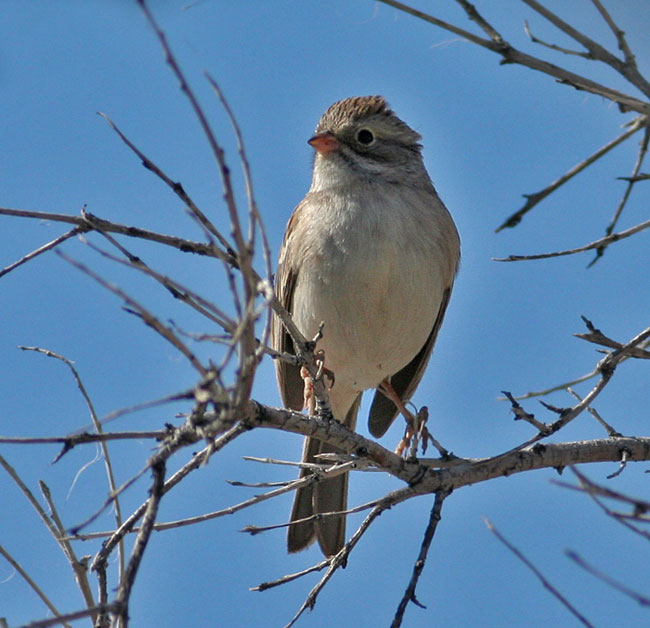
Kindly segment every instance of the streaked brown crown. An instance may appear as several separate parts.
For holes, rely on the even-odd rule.
[[[338,101],[331,105],[323,115],[317,125],[316,132],[330,131],[336,135],[347,127],[355,125],[362,122],[366,123],[379,122],[382,126],[390,128],[404,143],[419,146],[420,135],[393,113],[388,103],[382,96],[375,95],[373,96],[353,97]]]

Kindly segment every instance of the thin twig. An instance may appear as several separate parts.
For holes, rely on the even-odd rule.
[[[292,526],[314,521],[321,521],[328,518],[344,516],[361,512],[375,507],[382,500],[379,498],[354,507],[343,510],[318,513],[299,519],[294,520],[290,522],[266,526],[256,526],[248,525],[240,531],[249,533],[252,535],[267,531],[286,528]],[[314,480],[312,475],[311,475],[304,479]]]
[[[239,422],[218,439],[193,456],[191,460],[167,479],[163,488],[163,493],[168,492],[191,472],[197,469],[202,465],[206,453],[210,450],[217,451],[248,430],[248,427]],[[145,512],[148,504],[148,499],[132,512],[119,529],[115,531],[103,545],[102,549],[96,554],[91,564],[91,570],[100,569],[120,539],[132,529]],[[189,438],[184,434],[177,438],[189,443]]]
[[[560,52],[569,55],[578,56],[587,59],[594,59],[593,55],[589,52],[585,52],[572,50],[554,44],[548,43],[540,39],[533,34],[530,28],[528,21],[524,19],[524,30],[526,34],[530,39],[532,43],[536,43],[552,50]]]
[[[106,605],[98,605],[94,607],[70,613],[60,615],[57,617],[31,622],[18,627],[16,628],[48,628],[59,624],[63,621],[64,622],[72,621],[95,615],[99,613],[109,613],[117,610],[118,606],[115,604],[110,604]],[[64,623],[65,627],[70,624]]]
[[[78,225],[69,231],[61,235],[24,256],[20,259],[6,267],[0,270],[0,277],[14,270],[18,267],[27,262],[30,261],[39,255],[54,248],[63,242],[87,230],[82,225]]]
[[[55,505],[52,499],[50,490],[44,482],[39,481],[39,485],[42,493],[50,509],[52,519],[57,529],[57,534],[56,539],[72,568],[75,579],[86,603],[87,608],[91,608],[95,606],[95,602],[90,587],[87,574],[87,560],[79,560],[70,542],[66,537],[66,532]],[[93,622],[97,619],[93,614]]]
[[[623,435],[616,430],[603,419],[596,409],[590,406],[587,410],[600,424],[606,431],[609,437],[618,437]],[[567,391],[578,400],[582,402],[582,397],[576,392],[572,388],[568,387]]]
[[[502,63],[506,64],[513,63],[525,66],[553,77],[560,82],[580,90],[599,95],[619,104],[620,109],[636,111],[644,114],[650,114],[650,104],[596,82],[587,78],[525,53],[513,47],[500,36],[496,38],[484,39],[466,30],[411,7],[397,0],[379,0],[379,1],[451,32],[475,44],[488,49],[502,56]],[[457,0],[458,4],[465,10],[469,18],[475,21],[478,14],[475,7],[465,0]],[[497,32],[485,19],[479,16],[482,23],[487,25],[491,31]]]
[[[606,236],[600,239],[583,246],[572,249],[541,254],[523,255],[511,255],[505,258],[491,258],[495,261],[501,262],[526,261],[544,259],[575,254],[594,249],[599,250],[614,242],[624,239],[642,231],[650,227],[650,219],[626,230]],[[593,265],[593,260],[589,265]]]
[[[303,576],[316,571],[320,571],[325,568],[330,564],[330,560],[326,559],[308,568],[295,573],[286,575],[276,580],[262,583],[249,589],[251,591],[261,592],[274,587],[290,582]]]
[[[64,444],[67,451],[77,444],[95,442],[103,442],[111,440],[119,440],[146,439],[151,438],[160,439],[166,435],[165,431],[135,431],[131,432],[104,432],[100,434],[93,434],[85,432],[69,436],[41,437],[8,437],[0,436],[0,444],[32,445],[35,444]]]
[[[541,583],[565,608],[585,626],[589,628],[595,628],[567,599],[541,572],[526,556],[506,539],[494,526],[487,518],[484,518],[488,530],[493,533],[500,542],[504,545],[539,579]]]
[[[368,529],[374,520],[386,510],[399,503],[416,495],[415,491],[409,486],[390,493],[381,500],[366,517],[350,539],[338,553],[328,559],[329,564],[327,571],[316,585],[312,588],[307,597],[293,618],[284,628],[290,628],[294,624],[306,609],[313,609],[319,593],[337,570],[346,565],[349,555],[360,539]]]
[[[142,161],[142,165],[153,173],[165,183],[183,202],[191,213],[208,232],[216,237],[225,250],[223,253],[224,260],[229,257],[234,259],[235,255],[232,246],[222,235],[194,202],[184,189],[181,183],[172,180],[150,159],[132,143],[118,127],[109,116],[101,112],[97,112],[109,125],[117,134],[120,138],[138,157]]]
[[[650,607],[650,598],[637,592],[616,580],[607,574],[597,569],[588,563],[577,553],[571,550],[566,550],[565,555],[572,560],[582,568],[589,573],[609,586],[629,597],[642,606]]]
[[[55,616],[55,623],[61,623],[68,628],[71,628],[64,616],[60,613],[41,589],[33,580],[17,561],[16,561],[2,545],[0,545],[0,553],[27,583],[47,607]]]
[[[598,365],[593,371],[589,373],[571,381],[562,383],[540,391],[531,391],[522,395],[513,396],[513,398],[519,401],[540,396],[545,396],[553,392],[561,390],[565,390],[599,375],[601,371]],[[633,346],[626,346],[623,356],[617,356],[617,363],[621,363],[633,357],[646,357],[639,351],[644,352],[646,347],[650,344],[648,340],[644,340]],[[620,350],[625,346],[616,342],[616,349]],[[509,398],[500,396],[499,401],[504,401]],[[591,323],[583,316],[583,320],[588,324]],[[579,334],[578,337],[583,337]],[[589,338],[584,339],[589,340]]]
[[[135,541],[129,561],[119,586],[115,601],[119,608],[118,623],[119,628],[128,628],[128,621],[129,617],[128,610],[130,595],[146,548],[155,523],[160,502],[163,495],[165,468],[165,462],[160,458],[151,463],[153,479],[148,505],[143,517],[141,528]]]
[[[650,126],[646,126],[644,135],[640,143],[639,150],[631,177],[627,181],[627,185],[623,195],[616,209],[613,217],[610,223],[605,230],[605,235],[609,236],[615,228],[617,223],[628,200],[634,186],[638,181],[637,177],[643,164],[644,159],[647,153],[650,139]],[[596,255],[587,267],[593,266],[604,253],[607,244],[603,244],[596,249]]]
[[[441,511],[444,501],[449,494],[448,492],[441,491],[436,493],[433,505],[431,511],[428,524],[426,528],[418,556],[414,564],[412,576],[403,596],[399,604],[394,618],[391,624],[391,628],[399,628],[402,623],[404,613],[409,602],[411,602],[424,609],[426,607],[418,601],[415,594],[416,587],[421,574],[424,568],[431,543],[441,517]]]
[[[523,195],[527,199],[525,205],[508,217],[495,231],[497,233],[506,228],[511,228],[517,226],[528,212],[546,197],[598,160],[614,148],[626,140],[639,130],[648,124],[647,116],[640,116],[631,122],[628,129],[620,135],[607,143],[591,155],[572,167],[563,175],[538,192]]]
[[[592,322],[584,316],[580,316],[590,332],[586,334],[574,334],[574,336],[592,343],[615,349],[620,349],[622,344],[604,335],[601,330],[595,328]],[[629,350],[629,357],[643,359],[650,359],[650,352],[644,348],[650,345],[650,341],[646,341],[635,348]]]
[[[223,252],[213,245],[158,233],[132,226],[112,222],[101,218],[89,212],[83,212],[82,216],[76,216],[47,212],[0,207],[0,215],[12,216],[46,221],[61,222],[86,227],[85,231],[95,227],[107,232],[116,233],[138,239],[153,241],[182,251],[216,258],[223,259]],[[92,224],[88,220],[92,218]]]
[[[605,21],[612,31],[616,38],[620,49],[624,53],[625,63],[627,64],[632,68],[637,69],[636,60],[627,43],[624,32],[620,30],[607,11],[600,1],[601,0],[591,0]]]
[[[87,266],[59,251],[57,254],[73,266],[89,276],[102,286],[126,302],[129,306],[133,308],[146,324],[169,342],[182,354],[183,354],[202,377],[206,377],[207,371],[190,349],[178,338],[170,328],[162,324],[154,315],[141,305],[132,297],[113,284],[107,281],[91,270]]]
[[[133,254],[108,233],[101,231],[98,227],[97,231],[125,256],[126,260],[121,259],[111,254],[84,238],[83,241],[92,249],[104,257],[119,264],[135,269],[152,278],[170,291],[173,296],[187,304],[201,314],[224,329],[228,333],[233,334],[236,328],[236,323],[217,306],[190,289],[167,276],[159,273],[145,263],[141,257]]]
[[[624,62],[599,44],[569,24],[565,22],[555,14],[535,0],[521,0],[526,4],[542,15],[561,31],[565,33],[580,43],[591,53],[592,57],[607,64],[618,72],[647,96],[650,97],[650,85],[640,74],[634,62],[630,63],[627,54]],[[594,3],[617,37],[620,46],[621,40],[618,34],[620,31],[599,2],[595,1]]]
[[[89,410],[92,422],[95,430],[98,434],[102,434],[103,430],[91,399],[76,368],[71,360],[62,355],[49,350],[36,347],[30,347],[20,346],[22,350],[34,351],[63,362],[70,370]],[[116,484],[107,443],[104,439],[99,441],[104,459],[109,488],[113,495],[116,491]],[[122,523],[122,519],[120,503],[117,495],[114,500],[116,526],[119,527]],[[119,574],[122,575],[125,563],[124,549],[123,544],[120,544],[118,549],[119,559]],[[77,570],[74,565],[79,561],[69,558],[77,576]],[[88,606],[94,606],[94,601],[91,596]],[[81,587],[84,579],[77,579]],[[55,515],[54,504],[49,504]],[[86,595],[88,594],[83,587],[82,592]],[[87,578],[84,583],[87,587]]]
[[[564,482],[558,482],[556,479],[551,482],[561,487],[579,491],[588,495],[606,515],[611,517],[620,524],[635,533],[639,535],[647,541],[650,541],[650,534],[627,521],[628,517],[640,522],[648,523],[640,518],[642,513],[650,511],[650,503],[635,499],[621,493],[597,484],[588,479],[585,475],[578,471],[575,466],[569,467],[579,480],[579,486],[575,486]],[[613,511],[600,498],[600,497],[628,504],[632,507],[634,514],[628,515]]]
[[[237,261],[243,273],[250,265],[250,253],[246,248],[236,207],[229,170],[224,159],[224,154],[196,97],[170,48],[165,34],[160,27],[149,9],[145,0],[137,0],[146,18],[159,41],[165,55],[165,59],[179,83],[181,90],[187,98],[194,113],[197,118],[218,165],[224,187],[226,204],[230,216],[232,232],[237,250]]]

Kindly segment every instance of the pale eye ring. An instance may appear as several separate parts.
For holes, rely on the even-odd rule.
[[[356,136],[357,141],[361,144],[365,146],[369,146],[375,141],[375,137],[373,133],[368,128],[362,128],[357,131]]]

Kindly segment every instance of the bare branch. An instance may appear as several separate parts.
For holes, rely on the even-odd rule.
[[[236,207],[229,170],[225,162],[223,150],[220,146],[196,97],[170,48],[165,34],[159,26],[144,0],[137,0],[146,18],[159,41],[165,55],[165,59],[179,83],[181,90],[187,98],[195,115],[199,122],[217,163],[224,187],[226,204],[230,216],[232,231],[237,251],[237,259],[239,267],[244,271],[249,268],[251,252],[246,248]]]
[[[571,550],[566,550],[565,554],[572,560],[582,568],[589,573],[609,586],[629,597],[642,606],[650,606],[650,598],[637,592],[623,584],[589,564],[577,553]]]
[[[642,231],[650,227],[650,219],[624,231],[609,235],[583,246],[567,250],[541,254],[525,255],[511,255],[506,258],[491,258],[495,261],[501,262],[526,261],[545,259],[562,256],[571,255],[594,249],[599,250],[614,242],[624,239]],[[593,265],[593,260],[589,266]]]
[[[566,173],[538,192],[524,195],[527,200],[524,206],[507,218],[495,231],[497,233],[506,228],[511,228],[517,226],[525,215],[534,207],[553,192],[606,154],[611,150],[626,140],[639,130],[648,124],[648,120],[646,116],[639,116],[631,123],[626,131],[603,146],[591,155],[580,162],[567,171]],[[498,260],[501,261],[511,261],[512,256],[506,260]],[[537,259],[536,256],[531,259]]]
[[[249,589],[251,591],[261,592],[292,581],[310,573],[324,569],[329,565],[329,559],[326,559],[317,564],[299,572],[286,575],[274,581],[265,582]]]
[[[86,230],[88,230],[80,225],[61,235],[24,256],[20,259],[6,267],[0,270],[0,277],[14,270],[18,267],[27,262],[30,261],[39,255],[54,248],[74,236]]]
[[[89,410],[94,428],[98,434],[102,434],[103,430],[91,399],[77,370],[71,360],[55,352],[37,347],[19,347],[23,350],[31,350],[61,361],[69,368],[84,399]],[[82,576],[76,567],[78,563],[69,545],[63,548],[71,563],[80,586],[89,606],[95,606],[92,596],[88,599],[89,592],[85,569]],[[109,488],[113,495],[116,491],[116,484],[106,440],[99,441],[104,459]],[[116,495],[114,502],[115,508],[115,519],[117,527],[121,526],[122,520],[121,509],[119,500]],[[121,576],[124,569],[124,546],[120,543],[119,550],[119,571]],[[55,517],[55,522],[59,528],[59,534],[63,535],[62,527]],[[54,517],[56,512],[53,503],[49,502]]]
[[[487,527],[497,538],[503,544],[539,579],[544,588],[548,590],[565,608],[585,626],[589,628],[595,628],[567,599],[542,573],[526,556],[506,539],[495,527],[488,519],[484,518]]]
[[[470,32],[415,9],[396,0],[379,0],[379,1],[458,35],[478,45],[488,49],[502,56],[502,64],[514,63],[522,65],[556,78],[560,82],[571,86],[579,90],[599,95],[618,104],[623,111],[633,110],[646,115],[650,114],[650,104],[624,93],[618,91],[540,59],[522,52],[512,46],[499,35],[499,38],[483,39]],[[465,0],[457,0],[472,20],[477,21],[476,16],[479,15],[475,7]],[[488,27],[497,34],[496,29],[487,23],[485,19],[480,16],[485,31]]]
[[[620,432],[616,430],[603,419],[595,408],[591,407],[588,407],[587,410],[599,423],[606,431],[609,437],[619,437],[623,435]],[[566,390],[579,401],[582,401],[582,397],[570,387]]]
[[[235,425],[218,439],[212,442],[201,451],[194,455],[190,461],[168,478],[163,487],[163,494],[175,487],[182,479],[202,465],[208,452],[217,451],[231,442],[237,437],[246,432],[250,428],[242,422]],[[91,564],[91,570],[101,570],[116,544],[131,530],[146,511],[148,504],[147,499],[127,518],[119,529],[114,532],[94,558]],[[183,444],[191,444],[199,439],[194,429],[191,433],[189,429],[179,428],[168,444],[167,451],[172,452]]]
[[[93,442],[103,442],[111,440],[119,440],[142,439],[150,438],[161,439],[168,433],[160,429],[159,431],[149,431],[117,432],[94,434],[85,432],[69,436],[39,437],[4,437],[0,436],[0,443],[5,444],[25,444],[29,445],[38,444],[64,444],[65,452],[78,444]],[[60,454],[57,459],[61,457]]]
[[[606,515],[611,517],[617,522],[646,540],[650,542],[650,534],[634,525],[626,519],[630,518],[637,522],[648,523],[648,519],[644,517],[644,513],[650,512],[650,503],[637,498],[632,498],[619,492],[595,483],[590,480],[576,468],[572,466],[571,470],[579,480],[579,487],[564,482],[552,481],[556,485],[585,493],[596,503]],[[629,505],[632,510],[632,514],[616,512],[604,504],[601,498],[609,499]]]
[[[595,328],[592,322],[584,316],[582,318],[590,332],[586,334],[574,334],[574,336],[592,343],[615,349],[621,349],[623,345],[620,343],[609,338],[603,334],[601,330]],[[638,346],[628,350],[629,357],[641,359],[650,359],[650,351],[645,350],[645,347],[649,345],[650,341],[645,341]]]
[[[624,53],[625,62],[631,69],[638,70],[636,63],[636,60],[627,43],[624,32],[620,30],[607,11],[600,1],[601,0],[591,0],[616,37],[619,48]]]
[[[611,234],[617,223],[628,200],[634,186],[639,181],[638,176],[647,152],[650,139],[650,126],[646,126],[644,135],[641,141],[637,158],[631,177],[628,178],[626,189],[619,203],[612,219],[605,232],[607,237]],[[595,258],[589,263],[590,268],[604,253],[607,244],[603,244],[597,248]]]
[[[561,52],[568,55],[578,56],[587,59],[592,59],[594,58],[592,54],[588,52],[587,53],[579,51],[572,50],[558,46],[558,45],[548,43],[540,39],[533,34],[530,28],[528,21],[524,19],[524,30],[530,39],[532,43],[536,43],[555,51]]]
[[[404,613],[409,602],[411,602],[422,608],[427,608],[419,602],[415,596],[415,592],[418,581],[425,565],[430,546],[438,524],[441,519],[441,511],[443,503],[449,493],[443,491],[436,493],[429,520],[423,539],[418,557],[415,562],[411,579],[399,604],[394,618],[391,624],[391,628],[399,628],[402,623]]]
[[[70,624],[67,623],[66,619],[56,608],[38,585],[33,580],[17,561],[9,554],[1,544],[0,546],[0,553],[28,584],[46,606],[55,616],[54,623],[61,623],[67,628],[71,628]]]
[[[39,484],[42,493],[51,511],[51,517],[57,529],[57,535],[56,539],[58,543],[69,562],[73,570],[74,576],[88,608],[94,607],[95,603],[87,576],[88,570],[87,559],[80,561],[66,536],[65,529],[52,499],[49,487],[43,482],[39,480]],[[97,619],[93,614],[93,620]]]
[[[409,486],[390,493],[380,500],[380,501],[367,516],[349,540],[337,554],[328,559],[329,565],[327,571],[316,585],[312,588],[307,597],[296,614],[292,619],[284,628],[289,628],[294,625],[298,619],[306,609],[313,609],[320,592],[336,571],[347,564],[347,560],[349,555],[360,539],[368,529],[374,520],[386,510],[399,503],[413,496],[415,494]]]
[[[214,235],[225,250],[223,256],[230,256],[234,259],[236,256],[231,245],[222,235],[189,196],[180,182],[176,182],[172,180],[151,160],[131,142],[117,126],[107,114],[101,112],[97,112],[109,125],[117,134],[122,141],[139,157],[144,167],[152,172],[166,184],[181,200],[198,221],[210,234]]]
[[[91,270],[85,265],[61,252],[56,252],[66,261],[92,278],[103,287],[122,299],[135,310],[145,323],[174,346],[180,353],[184,355],[201,376],[207,377],[207,370],[190,350],[176,335],[172,330],[161,323],[158,318],[141,305],[133,298],[113,284],[108,282]]]
[[[165,468],[164,460],[156,459],[151,465],[154,478],[147,507],[143,517],[143,523],[134,544],[130,559],[119,586],[115,601],[119,608],[118,619],[118,627],[123,628],[128,628],[128,606],[131,593],[139,567],[156,519],[160,501],[163,495]]]
[[[102,612],[107,613],[117,611],[119,605],[113,604],[109,604],[107,605],[98,605],[94,607],[75,612],[60,615],[56,617],[32,622],[18,627],[16,628],[48,628],[59,624],[62,622],[72,621],[95,615]],[[65,627],[70,624],[64,623]]]
[[[68,223],[83,227],[85,231],[95,227],[106,232],[116,233],[139,239],[147,240],[166,245],[184,252],[192,253],[222,259],[228,263],[236,265],[236,260],[230,256],[224,256],[223,252],[212,244],[208,243],[203,243],[158,233],[135,227],[112,222],[99,217],[83,210],[81,217],[56,213],[16,209],[0,207],[0,215],[4,215],[48,221]]]

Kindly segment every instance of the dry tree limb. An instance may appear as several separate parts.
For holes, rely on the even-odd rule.
[[[614,347],[617,351],[625,348],[624,354],[617,357],[617,364],[625,361],[633,357],[646,358],[646,347],[650,346],[650,338],[642,331],[643,339],[633,346],[627,345],[623,345],[617,342],[602,336],[602,333],[595,329],[592,323],[583,316],[583,320],[591,333],[583,335],[575,334],[577,337],[606,346]],[[601,371],[598,364],[593,371],[569,382],[564,382],[543,390],[533,391],[520,395],[513,396],[513,399],[519,401],[535,397],[544,396],[560,390],[565,390],[599,375]],[[502,401],[510,398],[508,397],[502,397],[497,399]],[[592,332],[599,332],[595,334]]]
[[[182,467],[167,479],[162,489],[164,494],[180,483],[188,474],[197,469],[202,465],[209,450],[216,451],[224,447],[249,429],[242,421],[231,428],[196,454]],[[91,570],[96,570],[102,568],[116,545],[135,525],[145,512],[148,505],[148,499],[136,508],[124,522],[120,528],[112,533],[109,539],[104,543],[102,548],[95,556],[91,564]],[[181,446],[196,442],[201,438],[189,426],[184,429],[180,427],[167,445],[167,452],[172,453]]]
[[[613,438],[622,436],[622,433],[616,430],[603,419],[596,409],[592,407],[588,407],[587,410],[599,423],[606,431],[609,437]],[[582,397],[576,392],[572,388],[568,387],[566,391],[579,401],[582,401]]]
[[[569,85],[579,90],[598,95],[618,104],[623,111],[634,111],[646,115],[650,115],[650,104],[644,101],[614,89],[518,50],[508,43],[492,25],[480,15],[474,6],[465,0],[456,0],[465,11],[469,19],[478,23],[481,28],[488,34],[489,39],[482,38],[467,30],[416,9],[396,0],[378,0],[381,2],[434,25],[442,28],[502,56],[502,64],[518,64],[546,74],[565,84]]]
[[[441,519],[441,512],[444,501],[450,492],[441,491],[436,493],[429,519],[418,556],[414,564],[412,576],[403,596],[399,604],[393,620],[391,624],[391,628],[399,628],[402,624],[404,613],[409,601],[422,608],[427,608],[416,599],[415,592],[418,581],[425,565],[430,546],[437,528],[437,526]]]
[[[64,451],[69,451],[74,446],[91,442],[101,442],[113,440],[145,439],[149,438],[160,439],[166,435],[166,431],[162,430],[152,431],[114,432],[98,434],[83,432],[66,436],[38,437],[6,437],[0,436],[0,444],[21,444],[25,445],[42,444],[64,444]],[[54,461],[61,457],[60,453]]]
[[[328,565],[327,571],[316,585],[312,588],[301,606],[290,622],[283,627],[290,628],[307,609],[312,610],[315,605],[320,592],[338,569],[345,566],[350,554],[358,542],[369,528],[373,521],[385,511],[416,494],[409,486],[392,492],[381,498],[379,502],[367,516],[349,540],[339,552],[325,561]]]
[[[27,583],[36,594],[55,617],[53,623],[57,624],[61,624],[67,628],[72,628],[67,622],[67,618],[59,612],[42,590],[23,568],[1,544],[0,547],[0,553],[5,559]],[[84,613],[88,615],[92,613]]]
[[[69,231],[59,236],[53,240],[43,245],[31,252],[27,254],[20,259],[6,267],[0,270],[0,277],[14,270],[18,267],[43,253],[53,249],[67,240],[87,230],[82,225],[78,225]]]
[[[587,620],[568,600],[542,573],[524,554],[507,540],[486,517],[484,520],[488,530],[494,534],[496,538],[516,556],[540,581],[544,588],[548,590],[569,612],[585,626],[589,628],[594,628],[594,625]]]
[[[629,237],[646,229],[650,228],[650,219],[626,230],[606,236],[600,239],[583,246],[572,249],[548,253],[527,255],[511,255],[505,258],[491,258],[495,261],[501,262],[526,261],[545,259],[562,256],[571,255],[594,249],[598,250],[607,246],[612,243]],[[593,265],[593,261],[588,265]]]
[[[589,52],[585,52],[572,50],[553,44],[544,41],[535,36],[531,30],[528,21],[524,19],[524,30],[526,34],[532,42],[553,50],[559,52],[569,55],[578,56],[587,59],[594,59],[593,55]]]
[[[153,314],[133,298],[118,287],[104,279],[82,263],[59,251],[56,253],[73,266],[93,279],[103,287],[122,299],[144,322],[172,345],[183,355],[187,358],[190,363],[204,379],[208,374],[208,372],[191,350],[179,339],[172,329],[166,326]]]
[[[74,577],[89,609],[95,607],[95,602],[88,579],[88,570],[87,559],[81,560],[78,559],[70,541],[67,537],[66,532],[57,510],[53,501],[49,487],[43,481],[39,481],[41,492],[49,507],[51,512],[51,518],[56,527],[57,531],[56,541],[57,541],[73,570]],[[123,564],[120,564],[120,576],[123,572]],[[123,545],[120,548],[120,558],[122,555]],[[93,622],[98,618],[93,614]]]
[[[583,91],[601,96],[617,104],[622,112],[635,111],[641,115],[632,124],[631,128],[571,169],[564,175],[537,193],[524,195],[527,199],[525,205],[505,220],[495,231],[516,226],[527,212],[554,191],[616,146],[627,139],[641,127],[647,127],[650,116],[650,103],[614,89],[523,52],[512,46],[492,24],[468,0],[455,0],[466,13],[467,18],[477,24],[488,37],[484,38],[458,26],[416,9],[396,0],[379,0],[383,3],[455,34],[470,42],[499,54],[502,58],[501,64],[519,64],[553,77],[559,82]],[[526,21],[525,29],[531,40],[557,52],[579,56],[587,60],[598,61],[611,67],[646,96],[650,98],[650,82],[640,73],[634,56],[621,30],[598,0],[593,0],[596,8],[616,37],[620,49],[623,53],[623,60],[610,52],[606,48],[563,20],[536,0],[521,0],[560,30],[585,48],[586,52],[576,51],[547,43],[533,36]],[[606,234],[611,234],[629,193],[628,189],[618,208]],[[538,257],[517,258],[515,259],[538,259]],[[598,259],[604,249],[599,249]]]
[[[150,464],[153,475],[153,480],[147,507],[143,517],[142,525],[134,543],[131,555],[125,571],[121,578],[115,600],[118,610],[115,614],[118,620],[117,628],[128,628],[129,615],[128,610],[128,605],[133,586],[150,536],[154,526],[163,492],[165,472],[166,468],[164,459],[160,457]]]
[[[590,166],[618,145],[625,141],[642,128],[647,127],[648,123],[648,116],[640,116],[631,122],[627,130],[575,165],[564,174],[541,190],[531,194],[523,194],[527,201],[521,208],[507,218],[500,226],[495,229],[497,233],[506,228],[515,227],[530,210],[553,192]],[[512,261],[513,255],[505,260],[498,261]],[[538,259],[541,257],[530,257],[530,259]]]
[[[96,228],[106,232],[115,233],[138,239],[159,243],[179,250],[183,252],[223,259],[229,263],[235,263],[234,258],[228,257],[217,247],[210,243],[204,243],[158,233],[132,226],[122,224],[103,219],[82,209],[81,216],[77,216],[48,212],[0,207],[0,215],[11,216],[71,224],[81,227],[83,231],[89,231]]]
[[[601,330],[596,328],[591,321],[584,316],[580,316],[590,332],[586,334],[574,334],[574,336],[592,343],[615,349],[621,349],[623,345],[604,335]],[[650,345],[650,341],[646,340],[637,347],[633,347],[627,352],[629,357],[641,359],[650,359],[650,352],[643,347]]]
[[[620,492],[593,482],[578,470],[574,465],[569,468],[579,480],[578,486],[552,479],[553,484],[565,488],[587,494],[605,514],[615,520],[615,521],[650,542],[650,533],[632,524],[630,520],[640,523],[650,523],[646,515],[650,510],[650,503],[638,498],[633,498]],[[629,505],[632,513],[624,513],[612,510],[602,500],[609,499]]]
[[[610,235],[614,229],[630,196],[634,185],[639,181],[638,177],[644,160],[647,153],[650,139],[650,126],[646,126],[643,138],[641,140],[636,162],[633,169],[632,175],[627,180],[627,185],[623,195],[617,207],[610,223],[605,230],[606,237]],[[596,255],[587,267],[593,266],[604,253],[609,242],[600,245],[596,250]]]
[[[64,356],[49,350],[36,347],[30,347],[20,346],[22,350],[34,351],[63,362],[70,370],[81,394],[84,399],[89,411],[94,429],[98,434],[102,434],[103,430],[101,423],[95,410],[94,405],[73,362]],[[106,440],[98,440],[102,452],[109,486],[111,494],[115,494],[116,490],[115,478]],[[117,528],[123,523],[119,498],[116,496],[114,500],[115,516],[115,521]],[[76,560],[70,546],[61,545],[77,576]],[[119,575],[123,574],[125,562],[124,547],[121,543],[118,548],[119,562]],[[83,578],[77,578],[83,594],[87,599],[88,593],[87,589],[88,583],[84,569]],[[54,504],[49,501],[53,516],[57,516]],[[89,607],[95,605],[91,595],[87,602]],[[58,525],[60,535],[62,532],[62,527],[55,517],[54,521]]]
[[[233,261],[236,255],[231,245],[199,208],[186,191],[180,182],[176,182],[166,175],[164,171],[159,167],[139,149],[135,145],[119,128],[108,115],[102,112],[97,112],[126,145],[130,149],[134,152],[141,161],[143,166],[154,174],[160,179],[176,194],[206,231],[217,238],[223,249],[224,256],[230,256]]]
[[[62,614],[57,617],[31,622],[15,628],[47,628],[59,625],[64,622],[63,626],[72,627],[66,622],[93,616],[100,613],[108,613],[118,610],[117,604],[108,604],[106,605],[98,605],[94,607],[70,613]]]
[[[165,288],[177,299],[185,303],[207,319],[215,323],[231,336],[236,332],[237,323],[220,308],[210,301],[166,275],[157,272],[151,266],[147,265],[141,257],[133,254],[108,233],[96,230],[123,254],[126,260],[121,259],[111,254],[87,240],[83,239],[87,245],[102,256],[118,264],[132,268],[150,277],[159,283]]]
[[[295,573],[286,575],[274,581],[264,582],[256,586],[249,589],[251,591],[261,592],[292,581],[315,571],[320,571],[329,565],[329,560],[327,559],[310,567]]]
[[[629,597],[642,606],[650,607],[650,598],[633,590],[629,587],[619,582],[615,579],[592,566],[577,553],[571,550],[566,550],[565,555],[587,572],[607,585]]]

